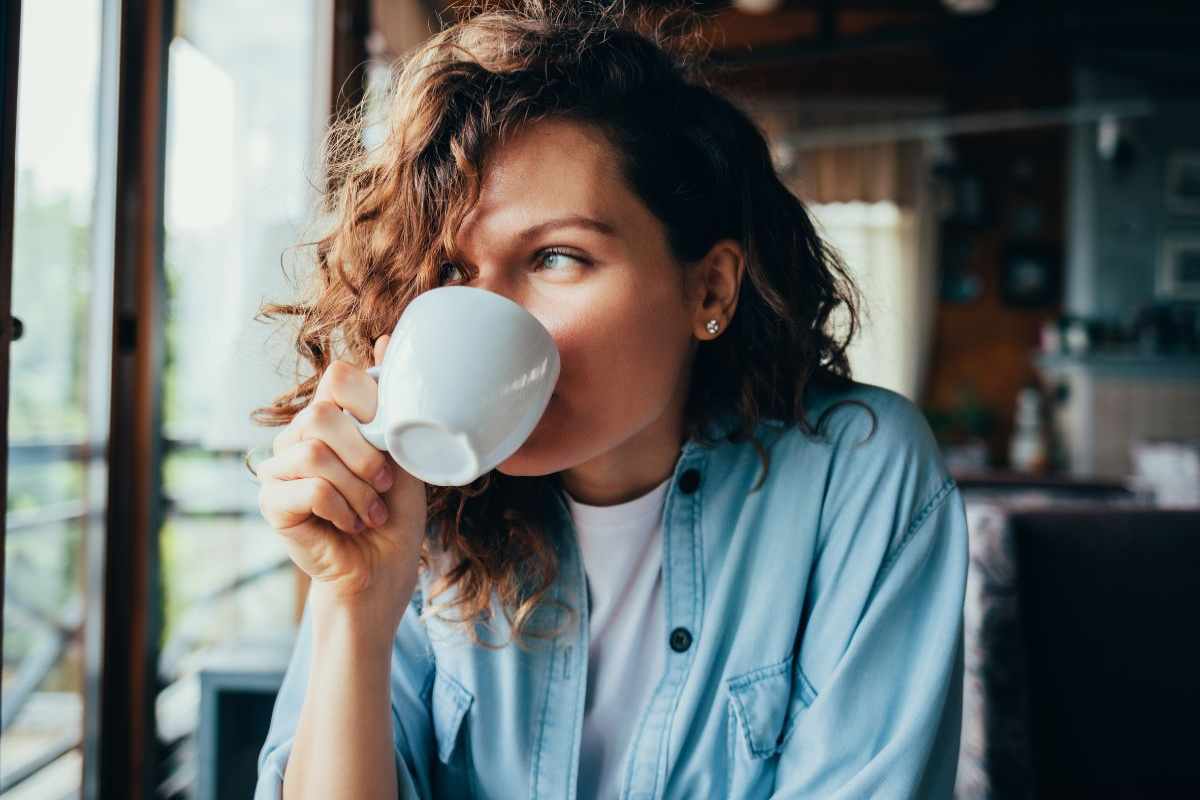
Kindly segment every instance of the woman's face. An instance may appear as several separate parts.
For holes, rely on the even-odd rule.
[[[533,123],[492,153],[484,167],[480,199],[460,228],[457,241],[467,274],[450,269],[444,282],[463,283],[505,295],[531,312],[551,334],[561,354],[561,371],[555,394],[536,429],[520,450],[498,467],[509,475],[545,475],[618,453],[636,459],[645,447],[671,440],[678,449],[689,368],[694,351],[695,307],[685,296],[683,267],[670,254],[663,226],[624,183],[613,148],[598,130],[580,123],[556,120]]]

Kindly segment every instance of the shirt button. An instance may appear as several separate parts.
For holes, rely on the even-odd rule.
[[[679,482],[679,487],[682,492],[686,494],[690,494],[696,491],[700,484],[700,473],[697,469],[689,468],[682,473]]]
[[[692,641],[692,635],[685,627],[677,627],[671,632],[669,642],[672,649],[676,652],[684,652],[689,648]]]

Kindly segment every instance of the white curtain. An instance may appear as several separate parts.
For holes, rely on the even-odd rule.
[[[742,105],[760,125],[770,144],[782,181],[810,208],[826,238],[840,251],[863,296],[860,334],[846,351],[856,380],[891,388],[919,404],[923,403],[933,338],[937,298],[937,216],[931,197],[930,164],[935,150],[923,141],[894,139],[830,146],[811,144],[813,135],[832,130],[935,115],[941,108],[937,98],[869,98],[825,100],[774,96],[744,96]]]
[[[244,41],[221,36],[215,19],[208,36],[178,37],[172,42],[166,188],[165,268],[173,292],[166,325],[173,358],[167,383],[166,424],[168,436],[213,450],[242,450],[269,443],[279,431],[252,423],[250,413],[296,384],[295,355],[289,328],[253,319],[262,302],[295,300],[292,271],[312,249],[291,252],[290,247],[303,239],[315,201],[310,176],[315,170],[314,133],[307,125],[312,83],[300,71],[310,50],[302,27],[274,30],[264,37],[292,58],[273,62],[269,70],[253,59],[262,53]]]
[[[937,293],[935,246],[936,224],[922,180],[914,192],[915,204],[905,207],[890,201],[808,204],[822,234],[839,252],[862,293],[861,330],[846,351],[856,380],[896,390],[918,404],[923,402],[933,340]]]

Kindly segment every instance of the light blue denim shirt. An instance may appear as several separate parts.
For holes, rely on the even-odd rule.
[[[874,409],[877,425],[860,405],[837,405],[815,439],[778,421],[762,421],[757,432],[770,454],[770,470],[759,489],[760,459],[751,443],[720,442],[710,449],[689,438],[683,447],[665,501],[663,524],[664,671],[640,719],[621,782],[620,798],[950,798],[955,778],[962,710],[962,611],[968,563],[967,527],[960,491],[948,473],[924,416],[906,397],[881,387],[858,383],[809,396],[810,421],[839,400],[857,400]],[[511,645],[496,651],[472,645],[448,623],[418,616],[429,579],[424,576],[394,638],[391,674],[392,719],[401,797],[575,799],[588,661],[588,627],[585,578],[568,511],[556,494],[554,539],[562,560],[553,596],[581,611],[562,635],[529,652]],[[306,609],[260,757],[256,800],[280,797],[282,777],[304,697],[312,634]],[[501,613],[486,638],[502,641],[507,633]],[[547,605],[542,622],[568,618]]]

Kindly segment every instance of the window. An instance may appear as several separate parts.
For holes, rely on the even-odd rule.
[[[919,402],[927,351],[929,324],[935,300],[920,242],[916,211],[887,201],[869,203],[855,201],[840,203],[812,203],[807,206],[818,223],[820,232],[839,252],[862,294],[863,304],[860,310],[860,333],[846,350],[855,380],[889,388]]]
[[[291,384],[292,347],[282,334],[253,319],[262,300],[290,296],[292,291],[280,264],[304,235],[313,207],[316,104],[314,26],[317,18],[313,0],[195,0],[182,5],[169,55],[165,195],[166,362],[163,386],[163,490],[168,506],[160,537],[161,574],[165,605],[158,677],[164,687],[158,702],[159,733],[165,745],[176,748],[191,738],[199,719],[197,676],[203,667],[286,660],[293,623],[293,574],[282,543],[260,516],[255,485],[241,460],[248,447],[269,442],[278,431],[253,425],[248,414]],[[196,766],[181,758],[167,784],[174,790],[184,785]]]
[[[129,411],[114,395],[113,329],[114,279],[129,276],[113,246],[121,237],[140,246],[157,238],[154,213],[131,222],[115,202],[118,181],[148,206],[159,199],[139,173],[164,175],[162,263],[163,321],[161,469],[152,480],[152,497],[161,495],[164,512],[157,535],[162,601],[156,676],[155,731],[123,743],[159,767],[152,795],[183,798],[195,792],[199,771],[194,734],[201,721],[197,675],[206,667],[286,662],[294,629],[295,579],[281,541],[262,519],[242,454],[278,432],[253,425],[248,413],[294,383],[294,354],[285,333],[253,319],[262,300],[292,296],[292,286],[281,266],[314,217],[317,145],[327,121],[329,86],[347,83],[358,31],[336,31],[334,13],[364,14],[365,3],[310,0],[147,0],[150,15],[115,0],[27,0],[22,4],[17,126],[12,312],[24,328],[11,350],[7,475],[0,794],[4,799],[91,796],[98,761],[109,765],[102,785],[125,788],[133,779],[120,747],[92,761],[98,705],[87,705],[104,692],[107,719],[129,718],[135,699],[83,677],[112,632],[88,627],[104,617],[104,558],[129,557],[129,551],[104,551],[113,534],[104,524],[110,476],[105,456],[128,455],[136,442],[109,440],[110,413]],[[155,88],[137,74],[118,89],[118,68],[124,59],[151,59],[161,31],[148,20],[170,20],[165,131],[118,140],[118,109],[137,107]],[[139,316],[135,340],[140,349],[159,332]],[[132,598],[155,597],[143,587]],[[148,165],[162,151],[166,162]]]
[[[111,228],[102,220],[111,200],[105,194],[109,166],[98,144],[98,105],[101,94],[101,0],[44,0],[25,4],[22,15],[18,96],[12,313],[23,322],[23,335],[11,347],[5,571],[2,730],[0,734],[0,792],[5,798],[65,796],[81,788],[84,687],[82,662],[87,549],[90,537],[101,536],[105,498],[104,445],[107,435],[111,264],[106,256]]]

